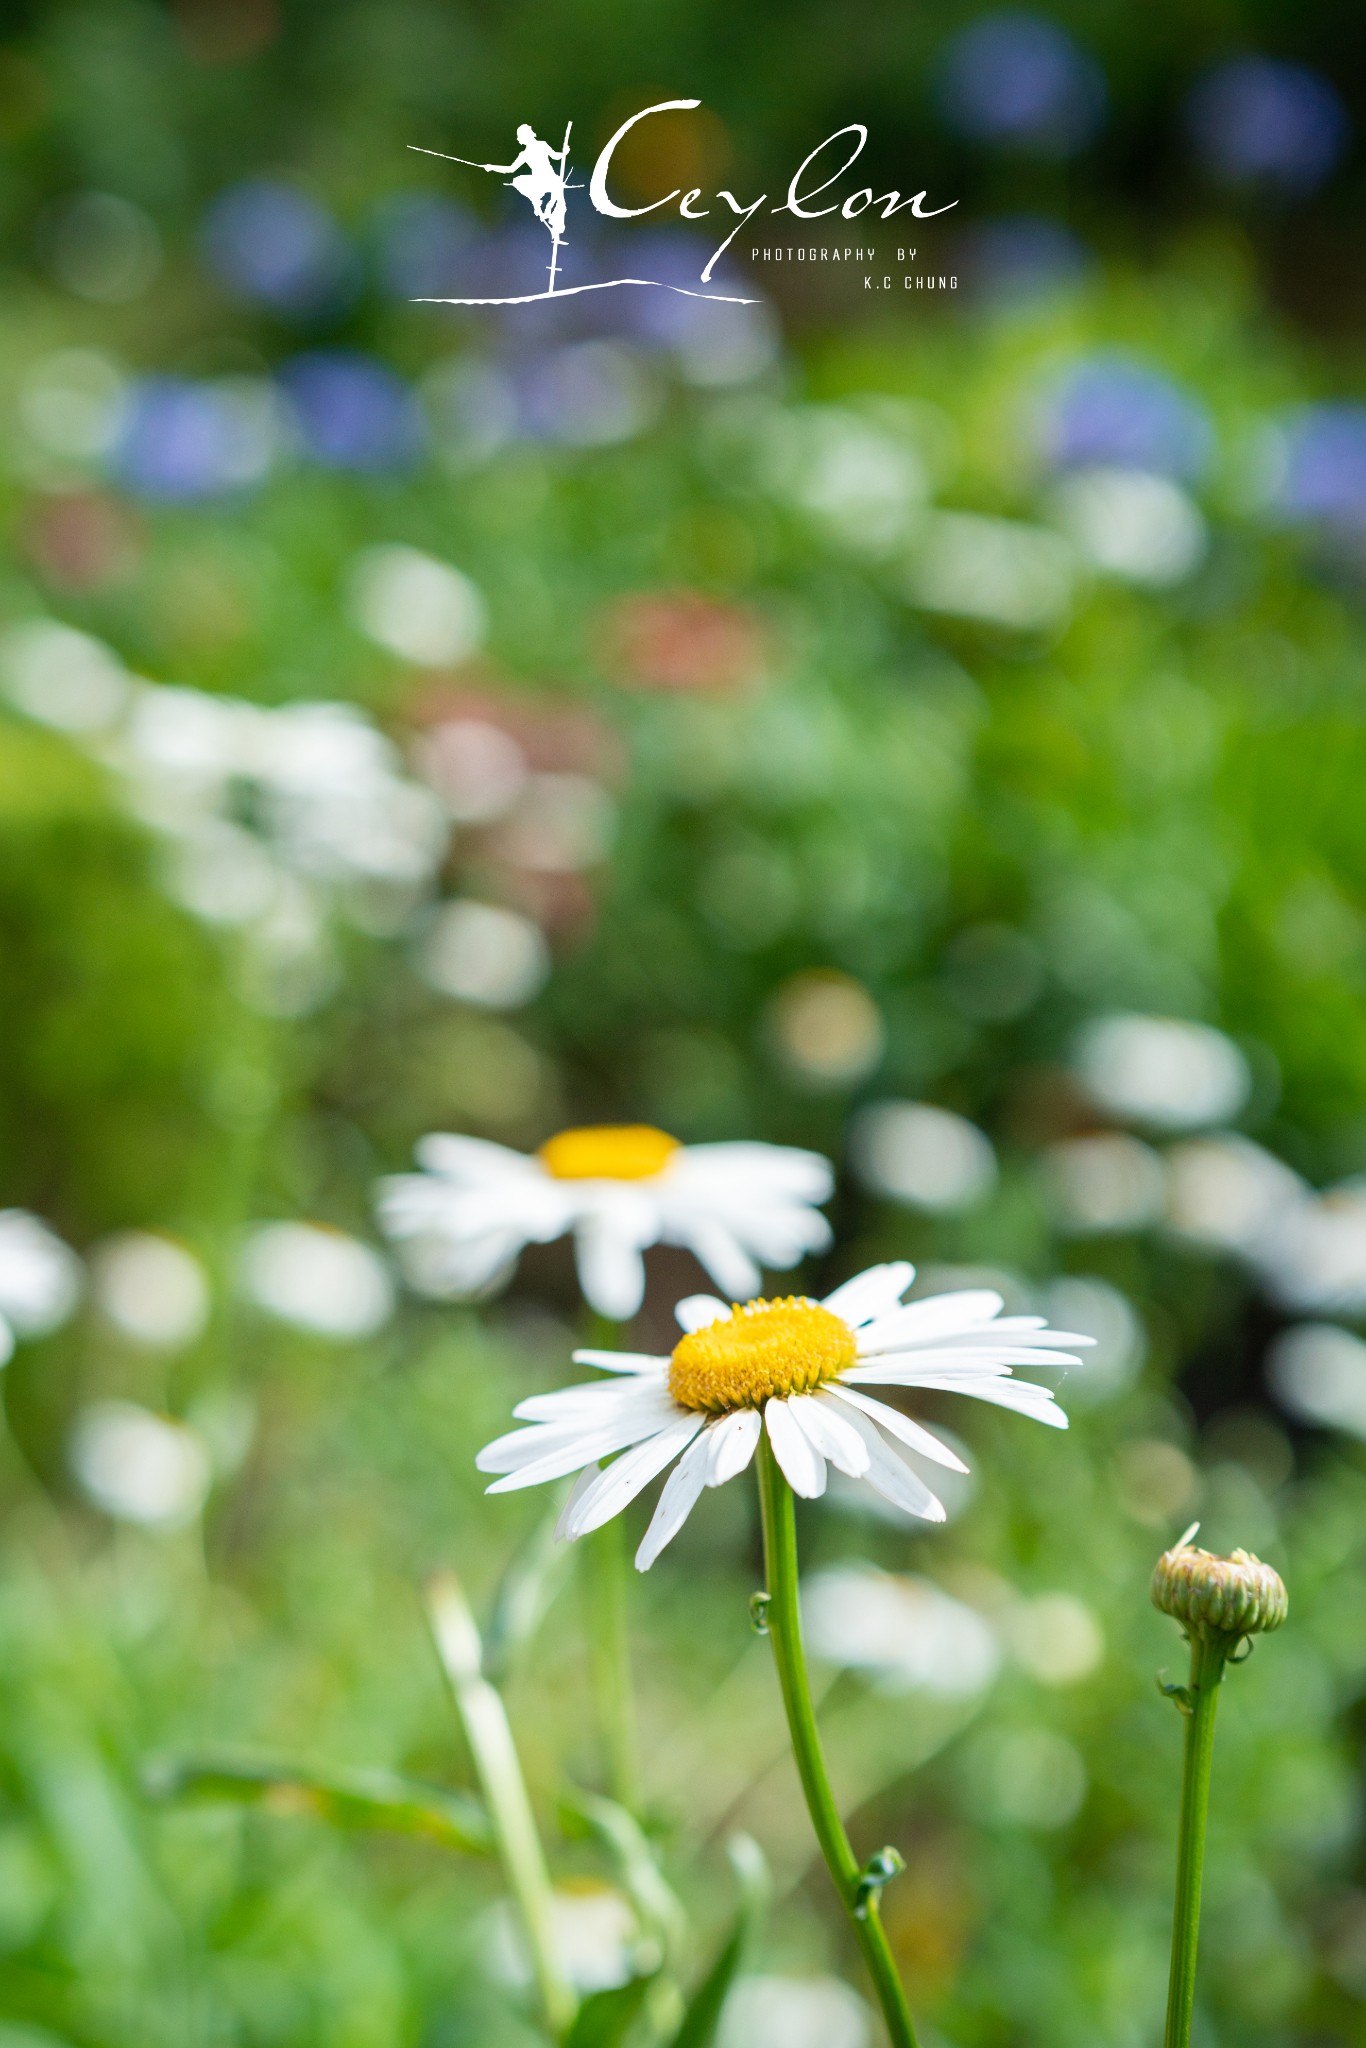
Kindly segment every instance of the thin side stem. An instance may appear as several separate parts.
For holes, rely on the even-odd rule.
[[[522,1921],[533,1977],[550,2038],[560,2042],[574,2021],[577,2001],[561,1965],[555,1928],[550,1877],[515,1744],[501,1697],[483,1675],[481,1641],[473,1616],[454,1574],[442,1574],[428,1587],[427,1606],[435,1643],[475,1765],[503,1869]]]
[[[640,1812],[641,1789],[635,1697],[631,1663],[628,1622],[629,1561],[626,1555],[624,1524],[617,1516],[582,1540],[583,1568],[591,1681],[601,1743],[606,1784],[612,1798],[632,1814]],[[589,1342],[593,1348],[610,1349],[620,1344],[622,1326],[596,1314],[590,1318]]]
[[[846,1834],[834,1799],[818,1731],[800,1628],[798,1565],[793,1495],[764,1436],[759,1443],[758,1467],[768,1594],[767,1625],[773,1647],[798,1773],[818,1843],[874,1984],[892,2048],[917,2048],[916,2035],[900,1979],[881,1921],[876,1891],[861,1897],[862,1870]]]
[[[1175,1905],[1164,2048],[1189,2048],[1193,2016],[1198,1937],[1209,1798],[1218,1697],[1229,1645],[1193,1638],[1188,1713],[1186,1720]]]

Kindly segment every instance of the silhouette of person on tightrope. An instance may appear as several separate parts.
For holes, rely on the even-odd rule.
[[[567,130],[564,145],[558,151],[538,137],[530,124],[520,124],[517,130],[517,138],[522,148],[509,165],[485,164],[481,167],[488,173],[510,176],[512,187],[530,202],[538,220],[546,227],[557,245],[564,239],[566,222],[566,185],[569,142]]]

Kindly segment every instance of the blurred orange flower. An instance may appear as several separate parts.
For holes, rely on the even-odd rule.
[[[723,693],[743,689],[761,681],[768,666],[767,636],[761,622],[747,608],[686,589],[638,594],[621,600],[607,614],[605,634],[609,667],[623,685],[651,690]]]
[[[143,550],[142,534],[134,515],[115,500],[97,492],[75,492],[35,502],[25,516],[20,535],[21,549],[48,584],[60,590],[83,591],[105,588],[126,580],[136,572]]]

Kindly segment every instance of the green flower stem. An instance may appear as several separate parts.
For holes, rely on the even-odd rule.
[[[625,1550],[625,1527],[620,1517],[614,1517],[582,1540],[591,1680],[602,1747],[607,1788],[615,1802],[632,1814],[640,1811],[641,1787],[634,1687],[630,1655],[628,1623],[629,1562]],[[590,1318],[590,1347],[609,1350],[621,1345],[621,1326],[596,1314]]]
[[[575,2019],[577,1999],[563,1972],[555,1933],[551,1882],[514,1740],[501,1697],[483,1675],[481,1638],[462,1589],[453,1574],[442,1574],[428,1587],[427,1608],[435,1643],[476,1768],[504,1873],[522,1920],[535,1986],[549,2034],[557,2042],[563,2039]]]
[[[873,1981],[892,2048],[918,2048],[905,1995],[881,1920],[876,1892],[869,1889],[843,1826],[831,1788],[816,1721],[800,1628],[798,1566],[793,1495],[764,1435],[757,1451],[768,1599],[766,1618],[774,1652],[798,1772],[818,1843]]]
[[[1238,1639],[1212,1640],[1195,1633],[1191,1640],[1191,1670],[1186,1721],[1175,1906],[1164,2048],[1189,2048],[1194,2004],[1197,1947],[1209,1798],[1218,1697],[1228,1653]]]

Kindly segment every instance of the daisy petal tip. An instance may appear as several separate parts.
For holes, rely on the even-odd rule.
[[[677,1301],[674,1312],[677,1324],[684,1332],[690,1334],[726,1317],[730,1312],[728,1305],[717,1297],[708,1294],[698,1293]]]

